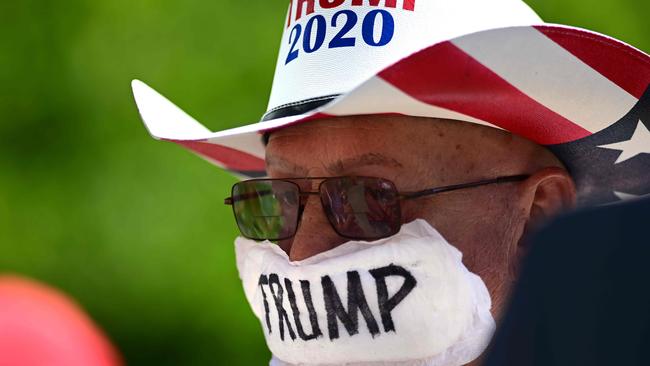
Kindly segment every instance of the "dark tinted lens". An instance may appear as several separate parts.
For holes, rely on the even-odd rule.
[[[293,183],[285,181],[261,180],[240,182],[233,187],[232,193],[234,214],[239,228],[243,236],[258,240],[279,240],[288,238],[294,234],[297,226],[300,199],[299,188]]]
[[[329,220],[340,236],[356,239],[377,239],[395,234],[400,228],[400,208],[397,190],[392,182],[377,178],[353,177],[344,177],[328,179],[321,184],[320,189],[322,203]]]

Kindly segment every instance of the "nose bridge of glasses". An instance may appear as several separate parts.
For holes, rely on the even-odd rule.
[[[320,195],[320,187],[323,181],[328,178],[310,177],[305,177],[303,178],[295,178],[277,179],[289,182],[296,186],[298,190],[301,199],[301,203],[306,200],[311,195]]]
[[[321,184],[327,178],[315,177],[301,177],[299,178],[292,178],[282,179],[292,183],[298,186],[300,190],[301,194],[312,194],[316,193],[317,194]]]

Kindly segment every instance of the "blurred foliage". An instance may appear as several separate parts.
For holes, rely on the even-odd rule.
[[[131,365],[265,365],[270,357],[260,327],[245,301],[234,263],[233,238],[238,234],[229,209],[221,203],[235,179],[179,148],[151,140],[140,122],[130,92],[130,79],[139,78],[155,87],[212,129],[217,130],[258,120],[266,108],[287,1],[110,0],[104,1],[77,0],[3,1],[0,8],[0,271],[23,274],[54,285],[76,298],[107,332]],[[649,2],[641,0],[528,0],[546,21],[580,26],[615,36],[645,51],[650,50]]]

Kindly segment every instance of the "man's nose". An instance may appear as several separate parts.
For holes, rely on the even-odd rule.
[[[299,226],[289,248],[289,257],[291,261],[297,261],[305,259],[334,248],[339,245],[349,240],[339,236],[334,230],[330,224],[324,212],[318,196],[309,196],[304,208]]]

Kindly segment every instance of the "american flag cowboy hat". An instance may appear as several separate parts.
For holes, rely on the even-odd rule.
[[[521,0],[291,0],[285,24],[268,110],[260,122],[219,132],[210,131],[141,81],[134,80],[132,86],[139,112],[153,138],[174,142],[194,152],[209,161],[241,177],[265,177],[265,145],[261,137],[263,133],[297,123],[335,116],[370,114],[395,114],[452,119],[504,129],[548,148],[566,165],[577,184],[579,201],[583,204],[601,204],[650,194],[650,58],[646,53],[613,38],[584,29],[545,23]]]

